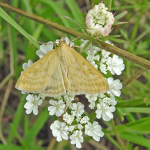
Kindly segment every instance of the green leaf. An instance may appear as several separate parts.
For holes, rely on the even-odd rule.
[[[61,7],[60,6],[58,3],[51,1],[44,0],[40,0],[38,1],[44,4],[45,4],[51,8],[53,8],[56,13],[58,16],[61,21],[62,19],[63,24],[67,27],[74,28],[74,25],[69,22],[68,21],[68,20],[63,17],[62,14],[66,16],[70,15],[69,14],[66,10]]]
[[[93,38],[91,38],[84,46],[81,50],[81,52],[84,52],[92,42],[93,40]]]
[[[79,23],[84,24],[84,19],[81,11],[78,5],[77,6],[77,2],[74,0],[65,0],[65,1],[72,13],[76,21],[77,20]]]
[[[143,107],[138,108],[140,107],[136,108],[137,107],[131,107],[129,108],[124,108],[127,114],[128,112],[137,113],[150,113],[150,107],[147,108]]]
[[[127,24],[129,22],[116,22],[112,25],[115,26],[116,25]]]
[[[6,145],[0,144],[0,150],[24,150],[24,148],[20,146],[8,144]]]
[[[13,26],[15,28],[24,36],[38,48],[39,48],[39,44],[24,30],[8,15],[0,6],[0,16]]]
[[[118,39],[111,37],[110,40],[118,43],[125,43],[129,44],[130,43],[124,40]]]
[[[149,127],[150,121],[150,117],[146,117],[135,121],[130,122],[124,125],[119,125],[116,127],[118,132],[121,133],[125,132],[129,132],[130,131],[132,133],[148,134],[150,133],[150,129]]]
[[[139,99],[135,100],[129,100],[119,101],[116,106],[118,108],[119,107],[123,107],[125,108],[128,107],[126,108],[131,107],[136,107],[145,106],[146,108],[146,104],[144,99]]]
[[[17,106],[17,110],[14,117],[13,122],[12,124],[15,129],[17,129],[18,126],[21,121],[22,117],[22,115],[24,111],[23,107],[25,103],[25,99],[24,101],[25,97],[24,95],[19,103],[18,108]],[[12,142],[13,138],[15,135],[13,131],[11,130],[9,134],[8,141],[7,139],[8,144]]]
[[[12,124],[10,125],[12,132],[13,130],[14,135],[16,136],[18,140],[24,148],[25,150],[29,150],[28,149],[27,145],[29,144],[25,144],[25,142],[21,139],[20,135],[17,133],[17,131],[13,125]]]
[[[122,138],[129,141],[137,144],[143,146],[147,148],[150,148],[150,143],[149,139],[147,139],[141,136],[134,134],[130,132],[131,133],[127,132],[125,132],[120,134],[119,134],[121,138]]]
[[[39,132],[40,130],[43,126],[47,120],[49,116],[49,114],[47,108],[45,108],[40,115],[36,121],[33,126],[28,132],[24,139],[24,142],[27,144],[29,144],[33,142],[34,137],[36,137],[36,136]]]
[[[120,15],[115,16],[115,21],[119,20],[121,18],[125,15],[126,15],[127,11],[124,12],[119,14]]]

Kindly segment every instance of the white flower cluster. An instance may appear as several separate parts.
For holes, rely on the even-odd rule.
[[[70,139],[70,144],[75,144],[77,148],[81,148],[84,141],[83,136],[85,134],[89,136],[93,137],[93,139],[99,142],[100,138],[104,136],[100,125],[95,121],[91,122],[89,117],[85,113],[84,105],[80,102],[75,102],[75,95],[68,93],[49,100],[50,106],[48,107],[49,115],[51,116],[55,115],[62,118],[62,122],[56,120],[51,124],[50,128],[54,137],[55,137],[59,143],[62,139],[66,140]],[[122,86],[119,79],[115,80],[110,76],[107,80],[109,87],[109,91],[106,93],[97,94],[93,95],[87,94],[85,95],[89,102],[89,107],[95,110],[96,118],[101,119],[108,121],[113,118],[113,113],[115,110],[115,106],[117,102],[115,99],[115,96],[120,96],[121,94],[120,90]],[[111,58],[112,54],[108,52],[90,44],[87,49],[87,55],[86,59],[96,68],[100,70],[101,73],[107,74],[108,70],[112,74],[120,75],[124,67],[123,60],[114,54]],[[46,96],[40,94],[36,94],[28,93],[28,95],[26,98],[27,101],[24,107],[26,110],[26,114],[30,114],[32,111],[34,115],[38,115],[38,106],[41,105]],[[51,41],[46,44],[40,45],[40,49],[35,53],[41,58],[53,49],[54,46]],[[34,63],[29,59],[28,63],[23,64],[23,70],[25,70]],[[66,37],[65,39],[67,44],[71,46],[75,44]],[[81,46],[82,47],[89,41],[85,40],[82,40],[83,42]],[[56,40],[56,45],[60,41]],[[21,92],[24,94],[27,92],[23,91]]]
[[[97,35],[105,37],[108,36],[111,31],[112,24],[113,24],[115,19],[114,18],[113,14],[112,13],[107,11],[108,9],[108,8],[104,6],[106,5],[102,3],[98,3],[100,4],[94,6],[94,8],[88,11],[86,18],[86,23],[87,31],[90,35],[97,36]]]
[[[69,135],[71,144],[75,144],[77,148],[81,148],[83,146],[80,144],[84,142],[83,136],[83,132],[87,135],[93,137],[94,140],[99,141],[100,141],[100,137],[103,137],[104,135],[104,134],[101,130],[101,126],[95,120],[92,124],[90,121],[90,118],[84,114],[85,110],[84,111],[84,106],[81,102],[73,103],[72,98],[73,100],[75,95],[72,95],[67,93],[67,94],[58,99],[58,101],[56,101],[50,100],[50,104],[54,106],[49,106],[48,110],[50,111],[50,115],[54,115],[54,114],[59,117],[59,116],[63,115],[63,121],[65,122],[59,122],[58,120],[54,121],[55,122],[51,124],[50,128],[52,131],[53,136],[56,137],[56,138],[58,142],[62,141],[62,139],[67,140],[69,139]],[[68,106],[67,103],[69,101],[69,99],[72,104]],[[64,111],[67,105],[67,109],[65,113],[64,112]]]
[[[116,55],[110,56],[109,56],[111,53],[103,49],[101,49],[95,46],[92,46],[92,42],[88,47],[86,51],[87,55],[86,59],[97,69],[99,69],[101,73],[107,74],[107,71],[111,71],[109,72],[113,75],[117,74],[115,75],[121,75],[122,71],[125,69],[125,65],[123,64],[123,60]],[[87,40],[82,40],[83,44],[82,42],[81,47],[85,47],[83,46],[89,41]],[[106,43],[111,44],[109,41],[106,41]]]
[[[112,111],[113,112],[115,111],[115,107],[114,107],[117,103],[117,102],[113,96],[111,97],[110,95],[109,97],[102,93],[101,94],[97,94],[89,95],[91,94],[86,94],[86,97],[90,103],[89,106],[92,110],[93,109],[96,107],[97,110],[95,111],[96,115],[97,118],[99,119],[103,118],[103,120],[108,121],[110,121],[113,117]]]

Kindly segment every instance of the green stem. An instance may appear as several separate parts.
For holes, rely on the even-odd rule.
[[[125,150],[125,146],[119,135],[115,126],[114,120],[112,118],[111,121],[112,127],[115,133],[117,139],[123,150]]]
[[[0,1],[0,6],[8,9],[17,13],[26,17],[34,20],[41,23],[46,25],[49,26],[53,27],[59,30],[69,34],[75,37],[79,37],[79,39],[83,38],[84,36],[84,39],[89,39],[89,36],[87,35],[74,30],[58,24],[49,20],[43,18],[33,14],[29,13],[18,8],[12,6],[8,4],[1,2]],[[102,48],[115,54],[120,56],[125,59],[129,60],[146,68],[150,69],[150,61],[147,60],[133,54],[126,51],[115,46],[113,46],[109,44],[105,43],[98,39],[95,40],[100,44],[100,45],[95,43],[93,44],[101,48],[100,46],[101,45],[102,47]],[[81,36],[82,34],[82,38]]]

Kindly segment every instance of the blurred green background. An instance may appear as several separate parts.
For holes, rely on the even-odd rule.
[[[31,59],[34,63],[38,58],[35,53],[38,48],[34,45],[19,32],[7,22],[3,19],[10,20],[1,9],[0,14],[0,15],[4,17],[0,17],[0,103],[1,107],[0,114],[0,150],[75,150],[76,148],[68,143],[70,141],[63,141],[59,143],[53,137],[49,128],[55,117],[49,117],[48,111],[47,109],[48,101],[45,101],[43,105],[39,108],[39,113],[37,116],[25,114],[24,108],[23,107],[25,103],[25,96],[15,89],[15,84],[22,69],[22,64]],[[150,110],[149,104],[150,90],[150,71],[126,60],[124,60],[126,68],[121,76],[114,76],[115,79],[120,79],[124,85],[121,98],[118,98],[118,104],[114,119],[116,125],[116,129],[127,150],[150,150],[150,116],[149,118]],[[129,12],[120,21],[128,22],[127,24],[115,26],[111,34],[112,35],[122,35],[121,39],[124,39],[131,44],[123,44],[113,43],[117,46],[125,50],[149,60],[150,56],[150,1],[146,0],[122,0],[112,0],[111,12],[118,14],[125,11]],[[85,13],[95,5],[99,3],[99,0],[55,0],[2,0],[0,2],[4,2],[28,12],[35,14],[44,18],[78,31],[81,31],[77,25],[63,17],[62,14],[78,21],[79,23],[84,24]],[[54,41],[62,36],[67,36],[72,39],[75,39],[67,34],[29,19],[2,7],[17,24],[13,24],[17,29],[17,25],[21,26],[28,34],[27,36],[31,39],[33,38],[38,41],[43,42]],[[100,119],[99,123],[103,127],[105,135],[99,143],[89,138],[85,137],[85,141],[82,150],[115,150],[122,149],[117,140],[111,122],[105,122]],[[103,0],[107,7],[111,2],[110,0]],[[79,44],[81,43],[78,39],[75,43]],[[85,101],[84,96],[81,96],[82,101]]]

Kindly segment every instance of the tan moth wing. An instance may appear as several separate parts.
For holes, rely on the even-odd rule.
[[[95,68],[82,56],[72,48],[71,48],[66,44],[65,43],[62,47],[62,48],[65,53],[66,50],[67,72],[67,76],[69,83],[69,87],[68,85],[67,91],[72,92],[76,94],[93,94],[105,92],[108,90],[108,85],[106,80],[100,72]]]
[[[65,93],[65,90],[64,83],[60,66],[60,62],[56,52],[56,49],[54,49],[38,61],[24,71],[21,75],[16,84],[16,88],[27,92],[36,93],[40,93],[47,94],[47,89],[51,89],[50,96],[59,95],[57,94]]]

